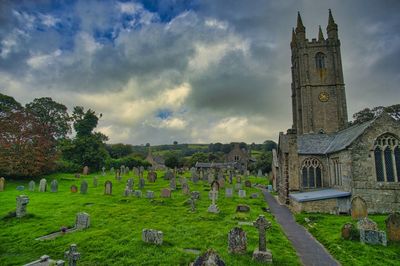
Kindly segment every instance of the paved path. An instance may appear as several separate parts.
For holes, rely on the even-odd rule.
[[[310,233],[303,227],[295,222],[293,215],[287,207],[283,205],[280,205],[272,195],[265,191],[263,191],[266,202],[267,201],[270,208],[271,212],[275,217],[282,227],[285,233],[288,238],[292,243],[303,265],[310,266],[340,265],[327,251],[316,239],[312,237]]]

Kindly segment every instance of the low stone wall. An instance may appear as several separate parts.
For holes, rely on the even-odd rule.
[[[305,212],[316,213],[332,213],[336,214],[338,210],[338,206],[336,197],[332,199],[328,199],[311,201],[303,202],[298,202],[292,199],[291,198],[289,207],[293,213],[299,213],[303,211]]]

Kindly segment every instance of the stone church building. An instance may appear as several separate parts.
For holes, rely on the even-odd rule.
[[[310,40],[306,39],[306,30],[298,13],[297,28],[293,29],[291,45],[292,79],[291,87],[293,124],[286,134],[280,132],[278,148],[274,157],[274,182],[281,202],[287,204],[295,212],[306,211],[311,212],[348,213],[354,196],[360,196],[366,202],[369,213],[382,213],[400,210],[400,122],[385,113],[366,123],[349,126],[347,114],[346,97],[343,75],[338,27],[330,10],[329,15],[326,39],[320,27],[318,38]]]

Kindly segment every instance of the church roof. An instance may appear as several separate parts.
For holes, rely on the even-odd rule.
[[[327,154],[339,151],[345,149],[365,131],[375,120],[371,120],[362,124],[355,125],[333,134],[306,134],[298,136],[298,154]]]
[[[303,202],[320,200],[327,199],[336,198],[347,197],[352,196],[350,192],[343,191],[335,189],[324,189],[315,191],[308,192],[292,193],[288,196],[292,199],[298,202]]]

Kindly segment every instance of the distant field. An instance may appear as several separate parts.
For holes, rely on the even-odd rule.
[[[14,218],[1,218],[0,223],[0,265],[21,265],[37,259],[45,253],[55,259],[63,259],[63,255],[71,243],[77,243],[81,258],[77,265],[186,265],[195,260],[197,255],[184,252],[186,248],[197,249],[203,252],[210,248],[214,248],[228,265],[260,265],[252,261],[252,253],[258,244],[257,230],[248,224],[241,227],[247,232],[248,242],[248,252],[244,255],[230,255],[227,249],[227,235],[230,229],[238,225],[239,221],[252,222],[260,214],[264,214],[272,223],[272,227],[267,231],[268,246],[274,257],[274,265],[300,265],[295,252],[271,214],[261,211],[266,205],[262,197],[255,199],[239,199],[236,191],[234,199],[225,198],[223,189],[220,194],[217,203],[221,211],[219,214],[209,214],[207,209],[211,202],[208,198],[209,185],[202,182],[195,185],[189,181],[190,189],[200,191],[201,197],[197,204],[197,212],[191,213],[187,202],[188,197],[179,190],[172,192],[172,198],[160,198],[160,190],[169,186],[169,182],[162,179],[160,173],[156,183],[147,183],[143,193],[147,190],[154,190],[156,198],[152,200],[144,198],[126,197],[122,195],[128,175],[119,184],[111,173],[105,177],[99,175],[99,185],[95,188],[92,184],[93,174],[76,180],[73,175],[61,173],[47,176],[48,184],[55,178],[59,180],[59,193],[46,192],[16,191],[16,186],[23,185],[27,188],[29,180],[23,181],[14,181],[6,180],[6,190],[0,193],[0,216],[4,217],[10,212],[15,210],[16,195],[25,194],[31,198],[27,208],[28,216],[20,219]],[[90,229],[65,235],[52,240],[36,241],[35,238],[60,230],[61,226],[73,226],[75,219],[75,214],[82,211],[89,213],[91,217]],[[141,232],[145,227],[164,231],[164,244],[159,247],[143,243],[141,239]],[[89,184],[88,194],[70,193],[70,186],[75,183],[78,187],[84,178]],[[236,214],[235,210],[238,203],[248,204],[252,210],[248,213]],[[103,194],[105,180],[113,181],[113,196],[108,196]],[[250,181],[266,184],[266,178],[251,177]],[[256,188],[246,189],[248,197],[252,192],[260,192]],[[138,177],[134,177],[136,190],[138,183]]]

